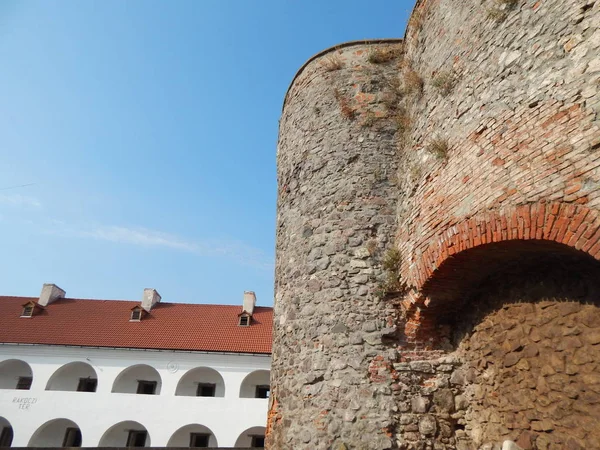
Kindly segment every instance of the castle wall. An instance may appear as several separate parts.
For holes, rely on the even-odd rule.
[[[535,441],[539,448],[592,448],[600,439],[594,417],[599,417],[597,368],[600,280],[600,94],[600,2],[591,0],[495,1],[418,0],[400,50],[390,55],[391,42],[350,43],[317,56],[302,68],[287,94],[280,127],[278,162],[279,181],[275,321],[271,406],[268,427],[270,448],[459,449],[491,448],[509,438],[530,449]]]

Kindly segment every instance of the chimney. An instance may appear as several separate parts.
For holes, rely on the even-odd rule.
[[[44,284],[38,301],[38,305],[42,306],[46,306],[58,299],[65,297],[66,293],[65,291],[54,284]]]
[[[243,304],[243,312],[245,312],[251,315],[253,314],[254,308],[256,304],[256,296],[254,292],[250,291],[244,291]]]
[[[144,289],[143,297],[141,305],[145,311],[149,312],[156,303],[160,302],[161,298],[160,294],[154,289],[150,288]]]

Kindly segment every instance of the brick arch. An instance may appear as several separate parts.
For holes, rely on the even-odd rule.
[[[573,204],[540,202],[512,207],[477,215],[447,229],[432,242],[417,265],[415,288],[407,292],[401,303],[404,313],[401,321],[404,338],[408,344],[418,344],[430,349],[438,334],[439,319],[443,316],[451,316],[459,312],[464,305],[464,298],[471,286],[476,286],[488,275],[511,261],[546,255],[572,262],[577,261],[592,263],[596,268],[600,268],[600,215],[587,207]]]
[[[427,288],[443,265],[463,251],[476,248],[483,245],[508,241],[548,241],[565,245],[571,248],[588,254],[596,260],[600,260],[600,213],[584,206],[557,202],[539,202],[486,212],[463,221],[443,231],[429,246],[416,263],[412,273],[413,285],[419,293]]]

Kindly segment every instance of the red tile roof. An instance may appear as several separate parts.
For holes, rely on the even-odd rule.
[[[138,322],[130,322],[131,309],[141,302],[113,300],[60,299],[41,309],[36,308],[32,318],[21,318],[22,305],[38,298],[0,296],[0,343],[12,343],[155,349],[270,354],[272,337],[272,307],[255,307],[251,326],[238,326],[238,315],[241,311],[241,306],[168,303],[159,303]]]

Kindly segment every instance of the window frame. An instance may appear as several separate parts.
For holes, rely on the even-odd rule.
[[[131,322],[137,322],[141,321],[142,315],[142,308],[140,307],[136,307],[131,310],[130,321]]]
[[[78,385],[76,391],[79,392],[96,392],[97,388],[98,381],[96,378],[88,377],[80,377],[79,380]],[[92,390],[88,389],[83,389],[83,387],[86,387],[84,383],[93,384]]]
[[[31,318],[33,315],[34,310],[35,306],[32,304],[26,304],[23,308],[20,317],[25,318]]]
[[[67,427],[64,435],[62,447],[81,447],[82,441],[82,437],[81,430],[76,427]],[[74,432],[75,436],[71,436]],[[72,440],[74,442],[69,442]]]
[[[198,383],[196,391],[196,396],[199,397],[216,397],[216,384],[214,383]],[[208,387],[212,388],[212,395],[201,395],[201,390],[204,388],[210,388]]]
[[[138,384],[136,391],[136,394],[145,395],[156,395],[157,385],[158,387],[158,382],[156,381],[144,380],[137,380]],[[151,393],[147,392],[140,392],[143,390],[142,386],[152,386],[153,388]]]
[[[131,429],[133,430],[128,430],[128,435],[127,439],[126,444],[125,446],[129,448],[141,447],[145,447],[148,435],[148,431],[146,430],[135,430]],[[142,445],[135,445],[137,441],[138,438],[143,435],[144,437],[144,441]]]
[[[17,380],[16,386],[15,389],[18,390],[30,390],[33,380],[33,376],[19,376]],[[28,387],[23,387],[26,385]]]
[[[4,426],[0,431],[0,447],[10,447],[14,438],[14,431],[11,425],[7,426]]]
[[[210,436],[212,436],[208,433],[196,433],[192,432],[191,434],[190,432],[190,442],[189,447],[192,448],[209,448],[210,442]],[[196,442],[194,440],[198,438],[205,438],[206,440],[206,445],[192,445]]]
[[[257,385],[255,389],[255,397],[253,398],[268,399],[270,396],[270,385]],[[266,390],[266,396],[259,395],[259,392],[263,390]]]
[[[251,318],[252,317],[246,314],[242,314],[239,318],[239,320],[238,325],[243,327],[248,326],[250,326]],[[241,323],[244,322],[246,323]]]
[[[251,448],[264,448],[265,446],[265,436],[263,435],[251,435],[249,436],[251,439]],[[256,441],[258,440],[259,438],[262,442],[262,446],[258,446]]]

